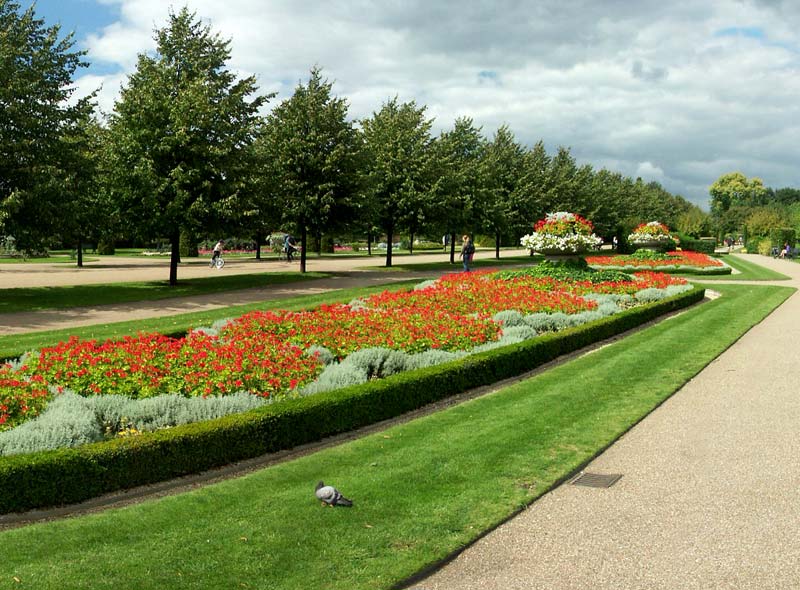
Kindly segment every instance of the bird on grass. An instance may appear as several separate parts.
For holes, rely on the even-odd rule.
[[[325,485],[323,481],[319,481],[315,489],[315,495],[324,505],[333,506],[351,507],[354,503],[352,501],[346,498],[334,487],[329,485]]]

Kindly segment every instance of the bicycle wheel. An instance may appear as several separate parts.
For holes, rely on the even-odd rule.
[[[220,257],[216,259],[216,261],[215,265],[217,269],[222,269],[225,263],[224,259]]]

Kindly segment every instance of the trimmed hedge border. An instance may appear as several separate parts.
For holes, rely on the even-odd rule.
[[[703,299],[706,290],[696,287],[691,291],[657,302],[630,309],[595,322],[478,354],[437,366],[407,372],[364,384],[262,407],[244,413],[121,439],[105,441],[68,449],[0,457],[0,514],[80,502],[103,494],[200,472],[269,453],[287,449],[394,417],[464,391],[525,373],[560,356],[609,338],[676,310],[687,307]]]

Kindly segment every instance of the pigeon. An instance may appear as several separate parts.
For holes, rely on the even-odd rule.
[[[352,501],[346,498],[334,487],[329,485],[325,485],[323,481],[319,481],[315,489],[315,496],[324,504],[331,506],[337,506],[350,507],[354,504]]]

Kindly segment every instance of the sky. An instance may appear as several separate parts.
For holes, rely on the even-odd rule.
[[[435,134],[452,127],[456,117],[470,117],[490,140],[500,125],[507,124],[519,142],[529,147],[541,139],[551,154],[563,145],[579,162],[659,184],[708,210],[708,187],[723,173],[740,171],[774,188],[800,185],[800,4],[792,0],[533,0],[188,0],[171,5],[175,12],[186,6],[231,44],[230,69],[241,76],[256,75],[262,93],[277,92],[267,109],[290,97],[298,83],[307,81],[311,67],[320,66],[335,94],[348,100],[352,119],[368,118],[392,97],[426,106]],[[119,90],[135,68],[137,55],[155,50],[154,31],[166,25],[171,4],[165,0],[37,0],[34,11],[48,25],[60,23],[64,32],[74,32],[75,48],[86,50],[90,65],[75,74],[77,96],[99,89],[98,102],[103,112],[111,112]],[[19,0],[25,9],[31,1]]]

